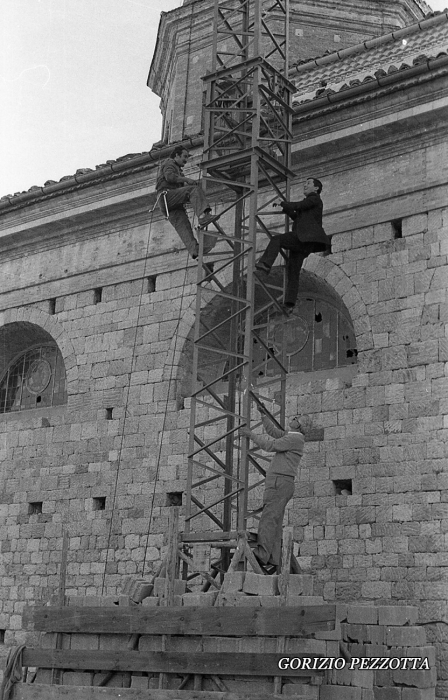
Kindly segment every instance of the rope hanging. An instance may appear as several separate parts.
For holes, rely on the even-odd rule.
[[[149,247],[155,207],[151,211],[148,235],[145,253],[145,261],[139,297],[138,309],[132,349],[132,362],[127,384],[124,405],[124,417],[120,438],[120,445],[118,450],[117,467],[113,493],[112,508],[106,551],[102,581],[101,595],[103,595],[111,542],[117,496],[118,482],[121,465],[126,423],[128,417],[128,408],[132,375],[134,370],[137,335],[141,313],[144,288],[147,272]],[[154,503],[157,484],[159,476],[161,453],[166,422],[166,415],[173,375],[174,365],[171,365],[162,429],[160,435],[155,478],[150,510],[148,529],[144,554],[142,575],[144,575],[148,548],[151,523],[153,515]],[[181,296],[181,305],[176,328],[173,334],[176,338],[174,350],[174,357],[177,350],[178,330],[183,314],[183,302],[190,256],[188,252],[187,264],[185,268]],[[161,157],[160,156],[158,166],[159,170]]]
[[[22,680],[23,652],[25,648],[25,644],[19,646],[11,647],[8,653],[4,674],[3,681],[0,687],[0,700],[11,700],[14,685]]]

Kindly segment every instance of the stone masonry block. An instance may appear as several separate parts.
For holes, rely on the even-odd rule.
[[[142,605],[146,607],[154,607],[159,606],[159,599],[160,598],[151,596],[146,598],[142,601]]]
[[[212,591],[205,593],[187,593],[183,594],[182,599],[182,603],[184,606],[207,607],[212,607],[215,601],[219,591]]]
[[[259,596],[249,595],[242,595],[239,599],[237,605],[237,606],[244,607],[259,607],[260,605],[260,601]]]
[[[246,597],[245,594],[238,592],[226,592],[228,593],[223,593],[218,596],[217,603],[218,606],[239,606],[242,598]]]
[[[322,640],[318,640],[306,638],[293,637],[289,638],[286,638],[284,652],[290,654],[311,654],[323,657],[327,655],[327,646],[328,642]],[[337,649],[335,655],[339,657],[339,644],[335,641],[330,643],[336,645]]]
[[[48,685],[52,684],[53,670],[51,669],[37,669],[36,674],[35,682],[40,685]]]
[[[259,595],[276,595],[278,592],[278,576],[267,576],[263,574],[258,574],[251,572],[246,572],[243,586],[243,590],[246,594]]]
[[[140,652],[151,651],[160,651],[162,648],[162,637],[159,635],[142,635],[139,640],[138,645],[138,649]]]
[[[131,577],[127,577],[122,589],[122,594],[128,595],[132,600],[136,602],[140,602],[147,597],[150,596],[153,590],[153,583],[145,580],[146,579],[138,579]]]
[[[386,644],[389,646],[402,646],[406,647],[411,646],[424,646],[426,643],[426,630],[422,627],[409,626],[407,627],[386,627]]]
[[[320,688],[320,694],[319,696],[320,700],[362,700],[362,688],[357,688],[345,686],[323,685]]]
[[[347,612],[347,619],[348,623],[359,624],[373,625],[377,624],[378,620],[378,615],[377,608],[372,606],[362,605],[348,605]]]
[[[343,623],[341,626],[344,641],[353,643],[364,644],[368,639],[368,634],[367,625],[363,624],[351,624]]]
[[[293,696],[295,700],[318,700],[319,696],[319,687],[317,686],[306,685],[301,683],[289,683],[291,684],[284,685],[282,689],[282,697],[284,696],[288,697]]]
[[[298,596],[302,595],[309,596],[313,596],[313,576],[309,575],[299,574],[291,574],[289,578],[288,591],[290,595]]]
[[[260,603],[261,607],[281,607],[281,598],[278,596],[264,595],[260,595],[262,596],[258,596]]]
[[[165,597],[165,591],[166,579],[161,577],[157,577],[154,582],[154,595],[162,598]],[[184,595],[186,588],[186,581],[184,580],[176,579],[174,582],[174,595]]]
[[[135,689],[139,689],[146,690],[149,688],[148,682],[149,680],[147,676],[140,676],[132,675],[131,680],[131,688]]]
[[[89,672],[81,672],[78,671],[74,672],[64,672],[63,677],[63,685],[82,686],[91,686],[93,681],[93,673]]]
[[[399,688],[392,686],[387,687],[374,687],[374,700],[402,700],[401,688]]]
[[[423,214],[419,214],[404,218],[402,222],[402,233],[403,237],[409,236],[418,233],[423,232],[427,230],[428,222],[428,217],[427,213]]]
[[[375,700],[374,696],[374,692],[373,689],[367,689],[363,688],[362,691],[362,700]]]
[[[417,607],[409,606],[402,606],[398,605],[396,606],[378,606],[378,624],[381,625],[392,626],[415,625],[418,617],[418,611]]]
[[[224,576],[223,585],[222,583],[221,591],[222,593],[227,592],[233,592],[242,591],[246,572],[242,571],[237,571],[233,572],[227,572]]]
[[[417,688],[435,688],[437,680],[437,676],[436,667],[434,666],[429,670],[394,670],[392,673],[393,680],[396,685],[405,685]]]
[[[406,657],[408,658],[415,657],[427,660],[429,666],[432,667],[436,665],[436,647],[429,645],[414,647],[390,647],[390,657]]]
[[[331,683],[335,685],[348,685],[360,688],[373,688],[374,671],[355,669],[352,670],[347,667],[344,669],[330,671]]]
[[[403,688],[402,691],[401,700],[435,700],[436,697],[435,692],[435,688]]]
[[[126,646],[129,640],[129,635],[123,634],[114,634],[101,634],[99,637],[99,646],[100,650],[110,651],[108,650],[118,651],[126,649]]]
[[[99,649],[99,636],[95,634],[71,634],[70,649],[85,650],[95,650]]]
[[[314,638],[319,640],[334,641],[339,642],[342,638],[342,633],[341,626],[340,622],[336,621],[334,630],[324,631],[315,631]]]
[[[287,599],[287,606],[304,606],[323,605],[325,602],[322,596],[309,596],[303,595],[297,596],[288,594]]]

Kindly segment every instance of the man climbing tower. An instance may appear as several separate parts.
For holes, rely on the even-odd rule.
[[[289,421],[289,430],[283,430],[279,428],[271,421],[262,405],[258,403],[258,409],[262,416],[262,424],[268,436],[260,435],[251,431],[246,427],[240,428],[240,434],[249,438],[265,451],[275,453],[266,475],[262,514],[258,528],[257,543],[253,550],[256,557],[262,566],[279,566],[281,557],[282,527],[286,505],[291,499],[294,493],[294,482],[298,467],[304,450],[305,434],[311,427],[311,418],[307,415],[292,417]]]
[[[175,147],[169,157],[162,163],[156,185],[159,207],[163,214],[167,216],[193,259],[197,259],[199,246],[194,234],[184,206],[186,202],[190,202],[197,217],[200,229],[219,218],[213,215],[205,194],[199,182],[184,175],[182,170],[185,166],[189,157],[189,153],[182,145]],[[204,234],[204,254],[208,253],[215,245],[215,239]]]
[[[280,250],[285,249],[289,251],[287,266],[287,282],[284,303],[284,309],[287,313],[291,313],[295,305],[298,293],[300,272],[304,259],[313,252],[330,252],[330,241],[322,226],[322,217],[323,205],[320,195],[322,188],[322,183],[318,179],[309,177],[306,181],[303,189],[305,196],[303,200],[296,202],[281,201],[280,205],[284,211],[293,221],[292,231],[285,234],[273,236],[264,253],[256,264],[256,268],[260,276],[267,276]]]

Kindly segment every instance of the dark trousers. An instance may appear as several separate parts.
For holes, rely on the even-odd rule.
[[[190,202],[194,211],[198,218],[210,207],[202,187],[194,185],[191,185],[166,191],[165,199],[163,196],[159,199],[159,208],[164,215],[168,214],[169,221],[175,229],[191,256],[197,257],[198,253],[198,243],[195,237],[187,214],[184,207],[185,203]],[[208,252],[215,244],[215,239],[204,233],[204,252]],[[165,211],[165,200],[167,206],[168,212]]]
[[[274,236],[269,243],[265,251],[258,262],[264,264],[270,269],[281,249],[289,250],[289,255],[287,263],[287,282],[284,303],[290,305],[294,305],[298,296],[300,270],[306,257],[314,252],[318,252],[325,251],[327,247],[325,244],[310,242],[301,242],[295,233],[289,231],[288,233]]]
[[[254,549],[254,552],[260,561],[266,564],[272,564],[277,566],[280,564],[282,537],[282,529],[283,521],[286,505],[290,501],[294,494],[294,477],[290,476],[271,474],[267,474],[265,484],[262,515],[259,523],[257,539],[257,545]]]

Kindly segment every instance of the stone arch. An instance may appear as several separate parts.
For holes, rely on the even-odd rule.
[[[0,314],[0,334],[5,333],[5,329],[10,325],[19,324],[17,328],[21,328],[29,334],[29,338],[35,337],[37,341],[51,338],[57,345],[64,361],[66,376],[67,391],[68,395],[76,393],[77,388],[78,370],[75,352],[73,345],[70,339],[60,323],[52,316],[39,309],[33,308],[21,308],[17,309],[10,309]]]
[[[193,295],[186,309],[182,309],[182,304],[179,312],[180,316],[176,333],[172,337],[163,370],[163,380],[165,381],[181,379],[182,370],[181,361],[184,354],[184,350],[190,334],[194,326],[195,318],[195,313],[196,299]],[[232,279],[231,269],[223,271],[222,280],[224,285],[230,284]],[[177,364],[177,372],[173,375],[172,366]],[[205,301],[202,306],[206,305]],[[179,339],[182,339],[180,343]]]
[[[370,321],[365,304],[356,286],[338,265],[328,257],[322,257],[318,255],[311,255],[305,260],[304,271],[311,273],[330,287],[341,300],[345,306],[352,321],[357,343],[358,352],[369,350],[373,348],[373,339]],[[194,311],[195,301],[194,297],[190,300],[187,310],[183,311],[178,326],[177,333],[173,336],[164,367],[163,379],[167,381],[171,379],[183,383],[186,368],[181,362],[186,353],[186,347],[194,325],[195,315]],[[229,284],[231,280],[230,273],[227,280]],[[177,393],[182,393],[180,387]],[[175,366],[175,370],[173,374],[173,366]]]
[[[339,296],[347,308],[351,318],[356,336],[358,353],[359,352],[373,349],[373,336],[369,317],[366,306],[356,286],[338,265],[331,260],[331,257],[321,257],[317,255],[310,255],[305,261],[303,269],[314,274],[319,278],[325,280]]]

